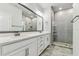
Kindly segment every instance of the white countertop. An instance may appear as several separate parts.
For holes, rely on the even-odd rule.
[[[18,41],[25,39],[33,38],[34,37],[46,34],[49,32],[38,33],[40,32],[24,32],[26,33],[21,33],[21,35],[19,36],[12,36],[4,37],[0,37],[0,44],[4,43],[8,43]]]

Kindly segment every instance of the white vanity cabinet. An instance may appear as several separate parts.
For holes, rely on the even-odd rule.
[[[37,43],[38,47],[38,55],[40,55],[47,47],[50,43],[50,35],[48,34],[46,35],[40,36],[38,39],[38,45]]]
[[[17,50],[12,52],[12,53],[5,55],[8,56],[29,56],[29,46],[25,46],[27,47],[23,47]]]
[[[2,47],[2,55],[6,56],[4,55],[10,55],[14,56],[15,54],[15,56],[20,55],[20,56],[27,55],[32,55],[33,54],[33,50],[32,52],[31,49],[35,50],[34,49],[36,50],[37,47],[33,45],[36,45],[36,40],[35,42],[36,39],[34,37],[33,39],[29,39],[27,40],[26,38],[26,40],[14,43],[3,46]],[[28,54],[25,52],[28,51]],[[32,45],[32,46],[31,47],[31,45]],[[27,49],[28,49],[28,50],[27,51]],[[31,51],[31,52],[30,53],[30,51]]]
[[[37,54],[37,40],[35,40],[28,45],[26,45],[26,46],[19,49],[9,54],[9,56],[36,56]]]
[[[49,34],[45,34],[37,36],[27,39],[28,38],[24,39],[23,39],[20,41],[14,42],[6,44],[4,44],[1,46],[0,47],[0,55],[5,56],[37,56],[41,54],[46,48],[50,43],[49,44],[50,40],[49,36],[50,38]]]

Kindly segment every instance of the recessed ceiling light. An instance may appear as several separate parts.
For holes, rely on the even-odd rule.
[[[62,10],[62,8],[59,8],[59,10]]]

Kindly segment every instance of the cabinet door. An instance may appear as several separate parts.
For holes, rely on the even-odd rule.
[[[45,49],[50,43],[50,36],[49,35],[45,35]]]
[[[50,34],[48,34],[47,37],[47,44],[50,45]]]
[[[40,36],[38,39],[38,55],[40,55],[43,51],[45,48],[45,38],[44,37],[46,36]]]
[[[25,56],[25,50],[21,50],[22,51],[13,52],[15,53],[9,56]]]
[[[27,44],[19,48],[15,49],[13,47],[14,50],[7,54],[4,55],[9,56],[36,56],[37,54],[37,39],[35,40],[36,39],[32,39],[33,41],[29,44],[27,46]],[[28,43],[27,41],[26,43]],[[21,43],[21,45],[22,45],[22,44]],[[9,48],[9,50],[10,50],[10,49]]]
[[[49,42],[47,35],[45,37],[45,49],[48,45],[48,40]]]
[[[37,40],[36,40],[32,42],[29,47],[29,56],[36,56],[37,54]]]

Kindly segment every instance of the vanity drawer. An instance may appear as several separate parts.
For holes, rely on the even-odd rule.
[[[28,39],[30,40],[26,40],[24,41],[18,42],[4,46],[2,48],[2,55],[6,55],[10,53],[19,49],[29,44],[34,40],[32,39]]]

